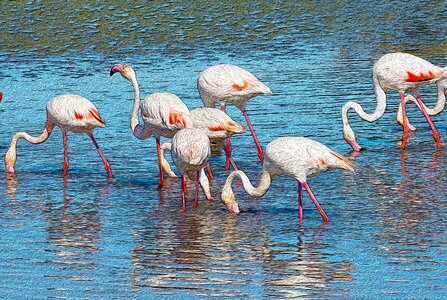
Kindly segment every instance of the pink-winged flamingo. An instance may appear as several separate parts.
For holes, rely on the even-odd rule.
[[[238,214],[240,210],[231,186],[234,178],[239,177],[242,181],[244,188],[249,195],[256,197],[262,197],[267,191],[271,185],[272,177],[280,175],[285,175],[295,178],[298,182],[298,197],[299,219],[301,223],[303,217],[302,194],[303,185],[321,215],[324,222],[329,222],[329,218],[324,211],[313,194],[307,182],[307,178],[313,177],[323,172],[334,169],[342,169],[354,171],[352,162],[348,159],[330,149],[321,143],[304,137],[281,137],[274,140],[267,145],[265,153],[265,159],[263,163],[263,170],[260,181],[259,187],[254,187],[244,172],[240,171],[233,171],[228,177],[222,190],[221,199],[224,204],[230,212]]]
[[[105,127],[105,124],[94,104],[87,99],[81,96],[73,94],[66,94],[57,96],[53,98],[46,105],[47,117],[45,128],[41,135],[37,137],[33,137],[25,132],[18,132],[12,138],[10,146],[4,158],[5,165],[7,173],[15,173],[14,167],[16,162],[16,148],[18,140],[22,138],[33,144],[39,144],[45,142],[49,137],[55,126],[60,127],[63,136],[64,158],[63,175],[66,175],[69,166],[67,146],[67,137],[66,132],[85,133],[90,137],[103,161],[104,165],[109,177],[112,177],[111,169],[109,164],[98,145],[92,133],[93,129],[100,127]]]
[[[194,206],[197,206],[199,179],[207,180],[206,176],[202,175],[201,174],[208,161],[211,154],[210,143],[208,136],[200,129],[194,128],[186,128],[177,132],[172,139],[171,155],[174,163],[180,171],[181,175],[182,191],[182,206],[183,210],[186,210],[186,175],[188,175],[191,180],[195,180],[195,195]],[[204,190],[207,198],[210,199],[209,189],[208,191]]]
[[[138,83],[135,72],[131,66],[123,64],[116,64],[111,69],[110,76],[118,72],[126,79],[131,82],[134,92],[134,102],[130,124],[134,136],[142,140],[146,139],[153,134],[156,140],[159,171],[160,175],[158,189],[162,188],[164,184],[164,179],[160,146],[160,136],[172,138],[176,132],[183,128],[191,127],[192,123],[189,117],[189,110],[180,98],[173,94],[164,92],[151,94],[140,103],[140,92]],[[138,112],[141,108],[141,115],[144,122],[143,127],[139,123]],[[171,177],[175,177],[175,173],[167,173]]]
[[[197,81],[197,85],[201,99],[206,107],[215,107],[216,102],[220,104],[222,110],[225,111],[226,104],[232,104],[239,108],[243,113],[252,136],[256,145],[259,159],[262,163],[264,157],[263,152],[252,126],[246,111],[246,105],[247,101],[256,96],[261,95],[271,95],[273,94],[269,87],[264,84],[251,73],[237,66],[226,64],[218,64],[210,67],[201,72]],[[230,140],[227,139],[225,151],[231,155],[231,147]],[[227,158],[226,168],[228,171],[229,161]]]
[[[355,134],[349,124],[347,114],[352,107],[358,115],[363,119],[369,122],[373,122],[377,120],[384,114],[386,107],[386,91],[391,90],[397,90],[400,95],[400,103],[402,107],[402,119],[404,132],[402,138],[401,148],[404,149],[407,142],[409,131],[414,128],[409,128],[405,105],[405,93],[412,95],[426,118],[433,132],[433,136],[435,140],[437,148],[442,148],[438,132],[435,127],[428,114],[418,93],[419,89],[438,80],[447,78],[447,73],[445,68],[438,67],[423,59],[413,55],[405,53],[390,53],[382,56],[374,65],[373,70],[373,83],[376,96],[377,104],[375,111],[370,114],[365,113],[361,106],[357,103],[350,101],[345,104],[342,110],[343,132],[344,138],[351,146],[354,151],[359,151],[363,148],[356,142]],[[400,118],[398,113],[398,119]]]

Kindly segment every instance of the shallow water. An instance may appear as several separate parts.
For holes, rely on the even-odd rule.
[[[70,169],[67,177],[61,175],[63,156],[61,132],[56,128],[47,143],[33,146],[23,141],[18,142],[17,176],[0,176],[0,227],[2,237],[0,292],[3,298],[193,298],[251,297],[256,298],[441,299],[447,296],[446,163],[446,150],[436,150],[428,125],[414,106],[408,108],[411,120],[420,130],[414,134],[405,151],[400,151],[397,144],[402,132],[394,119],[399,95],[390,92],[387,113],[377,122],[370,124],[350,115],[360,143],[368,149],[356,157],[356,175],[335,170],[310,180],[309,184],[332,221],[325,226],[309,198],[305,197],[305,217],[302,226],[297,221],[296,180],[282,177],[275,178],[269,192],[260,200],[248,197],[238,183],[234,183],[237,199],[246,212],[237,217],[229,215],[219,201],[220,191],[226,176],[223,156],[210,159],[216,176],[212,186],[214,201],[208,203],[201,194],[198,208],[189,203],[186,213],[181,212],[180,180],[170,178],[161,192],[157,191],[158,173],[154,138],[142,142],[132,136],[128,125],[133,96],[130,84],[119,76],[109,77],[110,67],[116,63],[131,63],[137,73],[143,96],[159,90],[177,93],[190,108],[202,106],[195,86],[199,71],[217,63],[237,64],[251,71],[274,91],[275,96],[253,98],[248,104],[248,111],[262,146],[279,136],[292,135],[311,137],[348,156],[351,148],[344,142],[341,131],[341,107],[348,100],[358,101],[370,112],[375,104],[371,81],[371,66],[382,54],[393,51],[408,51],[444,67],[447,35],[446,1],[376,2],[368,6],[359,1],[327,1],[313,4],[290,1],[267,4],[257,1],[222,3],[126,2],[91,6],[73,2],[38,1],[30,3],[4,2],[0,8],[0,88],[4,96],[0,106],[0,154],[4,156],[12,135],[19,130],[39,135],[45,122],[45,104],[53,96],[63,93],[78,93],[93,101],[107,124],[107,128],[94,130],[97,140],[112,167],[114,178],[108,181],[101,161],[87,135],[68,134]],[[261,171],[249,131],[232,139],[234,160],[256,182]],[[445,113],[433,118],[444,141],[447,132]],[[421,91],[428,104],[435,103],[435,86],[430,86]],[[227,111],[235,120],[245,124],[239,110],[230,106]]]

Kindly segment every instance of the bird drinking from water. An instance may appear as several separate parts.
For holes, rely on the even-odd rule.
[[[303,218],[302,195],[302,187],[304,187],[321,215],[324,222],[329,222],[329,218],[324,211],[313,194],[307,182],[307,178],[315,176],[332,169],[343,169],[354,172],[352,161],[333,151],[321,143],[304,137],[281,137],[274,140],[267,145],[263,165],[263,169],[259,187],[254,187],[244,172],[240,171],[234,171],[228,177],[223,188],[221,196],[222,201],[229,211],[238,214],[240,210],[233,191],[231,185],[235,177],[239,177],[242,181],[244,188],[249,195],[256,197],[262,197],[267,191],[271,185],[272,178],[279,175],[283,175],[295,178],[298,182],[298,196],[299,218],[301,222]]]
[[[53,98],[46,105],[47,117],[45,128],[41,135],[37,137],[33,137],[25,132],[19,132],[14,135],[11,141],[10,147],[7,152],[4,158],[5,165],[7,173],[15,173],[14,167],[16,162],[16,148],[18,140],[22,138],[33,144],[39,144],[45,142],[49,137],[55,126],[59,126],[62,131],[64,150],[64,162],[63,173],[65,176],[69,167],[67,145],[67,132],[81,133],[85,133],[90,137],[103,161],[104,165],[109,177],[112,177],[111,169],[109,164],[98,145],[92,133],[93,129],[106,126],[96,107],[87,99],[81,96],[73,94],[66,94],[57,96]]]
[[[413,96],[428,122],[433,132],[433,136],[436,143],[437,149],[442,147],[440,140],[439,134],[430,118],[429,114],[418,93],[419,89],[431,83],[447,79],[447,72],[445,68],[438,67],[423,59],[413,55],[405,53],[390,53],[383,56],[374,64],[373,71],[373,83],[376,96],[377,104],[375,111],[370,114],[365,113],[361,106],[357,103],[351,101],[346,103],[343,107],[342,111],[343,131],[344,138],[351,146],[354,151],[359,151],[363,148],[357,143],[355,134],[349,124],[347,114],[352,107],[360,117],[369,122],[373,122],[377,120],[384,114],[386,107],[386,91],[391,90],[395,90],[399,92],[400,96],[400,104],[402,107],[402,117],[398,116],[398,120],[402,119],[404,132],[402,138],[401,148],[404,149],[408,139],[409,132],[411,129],[408,124],[408,120],[406,115],[405,98],[405,92]]]

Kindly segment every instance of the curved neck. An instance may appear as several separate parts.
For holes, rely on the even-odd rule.
[[[386,93],[381,87],[377,79],[374,76],[373,81],[377,104],[374,112],[368,115],[363,109],[360,104],[350,101],[345,104],[342,109],[342,113],[343,131],[345,138],[355,142],[355,135],[352,129],[349,124],[347,113],[352,108],[358,114],[360,118],[369,122],[373,122],[379,119],[384,114],[386,107]]]
[[[17,132],[13,137],[11,141],[10,146],[4,158],[5,164],[14,167],[16,160],[16,148],[18,140],[22,138],[33,144],[39,144],[47,140],[53,129],[55,125],[51,122],[47,120],[46,126],[40,136],[34,137],[25,132]]]
[[[131,81],[134,92],[134,99],[133,110],[132,108],[130,123],[131,129],[133,133],[137,138],[141,139],[148,138],[143,136],[147,135],[143,132],[145,131],[139,123],[138,110],[139,112],[140,104],[140,93],[139,86],[137,80],[136,75],[132,77]]]
[[[224,188],[229,187],[231,187],[232,181],[233,181],[235,177],[238,177],[242,180],[243,186],[245,190],[250,196],[259,197],[263,196],[267,191],[269,188],[271,184],[271,176],[269,172],[265,170],[264,170],[261,176],[261,178],[260,183],[258,187],[254,187],[247,176],[243,171],[235,171],[230,174],[226,181]]]

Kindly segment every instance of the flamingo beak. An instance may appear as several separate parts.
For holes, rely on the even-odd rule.
[[[115,73],[120,72],[123,70],[123,65],[117,64],[113,66],[110,71],[110,76],[114,75]]]
[[[240,209],[239,211],[238,203],[234,202],[235,203],[230,203],[226,205],[227,208],[229,212],[237,214],[240,214]]]

